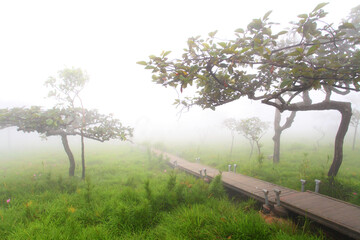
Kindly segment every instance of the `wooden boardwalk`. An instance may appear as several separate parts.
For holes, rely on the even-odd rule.
[[[226,187],[262,202],[265,202],[263,189],[269,190],[268,198],[271,205],[276,203],[275,189],[281,190],[280,198],[281,202],[281,206],[288,210],[304,216],[341,233],[355,239],[360,239],[360,207],[349,203],[345,202],[323,195],[309,191],[305,192],[301,192],[270,183],[265,181],[250,177],[241,174],[230,172],[222,172],[222,182]],[[201,177],[200,170],[206,169],[207,178],[213,178],[220,173],[217,169],[198,163],[189,162],[174,155],[153,149],[153,153],[160,154],[169,159],[170,164],[197,177]]]

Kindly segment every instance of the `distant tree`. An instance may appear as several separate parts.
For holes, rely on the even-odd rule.
[[[230,153],[229,157],[231,161],[233,149],[233,145],[238,123],[234,118],[228,118],[223,121],[223,125],[228,129],[230,130],[231,134],[231,144]]]
[[[360,121],[360,112],[354,108],[353,113],[351,120],[351,124],[354,128],[354,134],[352,146],[352,150],[355,150],[355,144],[357,135],[357,131]]]
[[[286,119],[284,124],[282,126],[281,123],[281,111],[280,113],[279,109],[275,108],[274,127],[274,134],[273,138],[272,138],[274,142],[273,159],[273,163],[278,163],[280,160],[280,145],[281,135],[283,131],[291,127],[292,124],[296,115],[296,111],[291,111],[291,113]]]
[[[82,175],[82,179],[85,179],[85,173],[86,169],[85,164],[85,149],[83,129],[86,124],[85,119],[83,102],[80,96],[80,92],[84,89],[85,84],[89,81],[89,76],[79,68],[66,68],[58,72],[58,78],[50,77],[45,83],[46,86],[51,88],[51,89],[48,95],[50,97],[54,97],[58,101],[58,105],[73,109],[76,108],[76,99],[80,104],[82,111],[82,122],[80,130],[81,143]]]
[[[259,100],[263,103],[277,108],[280,112],[287,111],[312,111],[335,110],[341,113],[342,117],[335,140],[333,161],[327,176],[336,176],[341,165],[343,157],[343,142],[350,123],[351,115],[351,103],[330,100],[331,93],[335,93],[344,95],[354,91],[360,91],[360,52],[359,47],[360,43],[359,30],[353,17],[337,25],[325,23],[324,17],[328,14],[322,9],[327,3],[320,3],[311,13],[299,15],[291,30],[297,34],[299,40],[295,43],[279,47],[280,36],[287,33],[287,29],[276,33],[272,29],[273,23],[269,21],[270,11],[261,18],[255,19],[249,23],[246,30],[238,28],[235,32],[235,39],[226,41],[215,38],[216,31],[209,34],[208,38],[195,37],[187,39],[188,48],[184,50],[182,58],[169,60],[170,51],[164,51],[158,56],[151,55],[149,61],[143,61],[137,62],[153,72],[153,81],[164,86],[178,87],[182,93],[188,86],[194,85],[198,92],[192,97],[188,97],[182,100],[178,99],[176,103],[188,108],[195,105],[212,109],[237,100],[243,96],[253,100]],[[307,98],[298,102],[298,96],[302,94],[306,96],[310,90],[325,90],[324,101],[313,103]],[[356,19],[358,10],[351,15]]]
[[[320,137],[316,139],[316,150],[318,150],[320,146],[320,142],[325,136],[325,131],[320,127],[314,127],[313,129],[320,134]]]
[[[69,159],[69,176],[74,176],[75,168],[75,162],[74,157],[68,143],[68,136],[82,135],[86,138],[102,142],[114,139],[119,139],[123,141],[128,140],[132,137],[133,129],[129,127],[124,127],[118,119],[114,119],[112,115],[104,115],[95,110],[90,110],[78,108],[64,109],[66,108],[55,108],[44,110],[38,106],[33,106],[29,108],[0,109],[0,129],[10,127],[17,127],[17,131],[30,132],[36,132],[45,137],[54,136],[60,136],[61,138],[64,149]],[[84,126],[82,118],[86,119]]]
[[[237,126],[237,131],[242,135],[249,141],[251,148],[250,155],[249,157],[250,159],[253,153],[254,144],[256,144],[259,156],[261,153],[261,146],[259,141],[265,133],[268,127],[267,123],[262,121],[257,117],[251,117],[253,118],[249,118],[241,120]]]

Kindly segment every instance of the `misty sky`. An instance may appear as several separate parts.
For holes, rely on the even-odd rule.
[[[290,21],[295,21],[298,14],[311,12],[319,2],[307,0],[298,1],[280,0],[251,1],[229,0],[216,1],[210,0],[192,0],[172,1],[168,0],[112,1],[71,0],[53,1],[46,0],[0,1],[0,29],[1,33],[0,48],[0,108],[36,105],[50,107],[54,105],[53,101],[45,98],[48,91],[43,84],[49,76],[56,76],[57,72],[65,67],[79,67],[86,71],[91,78],[83,93],[84,105],[88,108],[96,108],[105,113],[112,113],[126,124],[135,127],[136,137],[150,138],[150,136],[173,136],[180,132],[194,133],[197,129],[204,130],[225,131],[220,124],[226,118],[233,117],[238,119],[255,116],[266,117],[267,121],[272,122],[274,109],[249,100],[243,100],[220,107],[215,111],[193,108],[189,112],[178,115],[179,110],[172,104],[178,95],[175,90],[157,85],[151,82],[151,72],[136,64],[137,61],[146,60],[150,54],[158,55],[163,50],[172,50],[170,57],[178,57],[186,44],[187,38],[198,35],[205,36],[208,32],[219,30],[217,37],[231,40],[234,30],[240,27],[244,28],[252,19],[262,17],[268,10],[274,10],[269,19],[286,25]],[[300,113],[294,125],[307,126],[308,131],[313,131],[313,126],[337,128],[339,114],[335,112],[323,113]],[[358,4],[358,0],[334,0],[324,9],[329,12],[328,21],[336,23],[347,16],[351,9]],[[2,130],[0,134],[1,141],[9,138],[9,133]],[[355,96],[352,100],[357,101]]]

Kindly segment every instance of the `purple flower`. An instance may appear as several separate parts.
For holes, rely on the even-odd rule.
[[[10,198],[5,201],[8,203],[10,203],[11,198],[10,200]]]

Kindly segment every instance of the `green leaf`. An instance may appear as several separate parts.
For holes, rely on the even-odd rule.
[[[314,12],[322,8],[328,4],[330,3],[321,3],[319,4],[318,4],[312,12]]]
[[[270,55],[271,54],[271,50],[269,48],[265,48],[266,52]]]
[[[235,30],[235,32],[240,33],[244,33],[244,30],[241,28],[239,28]]]
[[[281,32],[277,33],[278,36],[281,35],[288,33],[288,31],[279,31]]]
[[[221,47],[226,48],[227,46],[228,45],[224,42],[220,42],[218,43]]]
[[[288,56],[296,56],[300,55],[299,51],[296,50],[288,54]]]
[[[305,18],[308,18],[308,15],[306,14],[301,14],[296,17],[307,19]]]
[[[142,61],[137,61],[139,62],[135,62],[140,65],[145,65],[146,67],[147,63],[148,62]]]
[[[290,85],[292,82],[292,80],[285,80],[280,84],[280,88],[283,88]]]
[[[51,119],[47,119],[46,122],[47,125],[50,126],[53,124],[53,120]]]
[[[216,30],[217,31],[210,32],[208,35],[212,38],[215,36],[218,31]]]
[[[315,53],[315,51],[321,46],[319,45],[313,45],[312,48],[311,46],[307,52],[306,56],[308,56],[314,53]]]
[[[244,48],[239,52],[240,54],[245,52],[249,50],[250,48],[251,50],[251,47],[247,47],[245,48]]]
[[[273,12],[272,11],[268,11],[263,17],[263,21],[264,20],[268,19],[269,15]]]
[[[163,54],[163,58],[164,57],[170,54],[171,52],[172,51],[167,51]]]
[[[202,43],[202,44],[206,50],[210,48],[209,44],[205,43]]]
[[[345,22],[347,23],[343,23],[343,24],[339,26],[339,29],[356,29],[354,25],[351,23]]]
[[[263,23],[262,22],[260,19],[253,19],[253,20],[248,26],[249,29],[253,29],[260,30],[262,26]]]
[[[298,53],[303,53],[304,49],[299,47],[295,49],[297,50],[296,51],[300,52]]]

